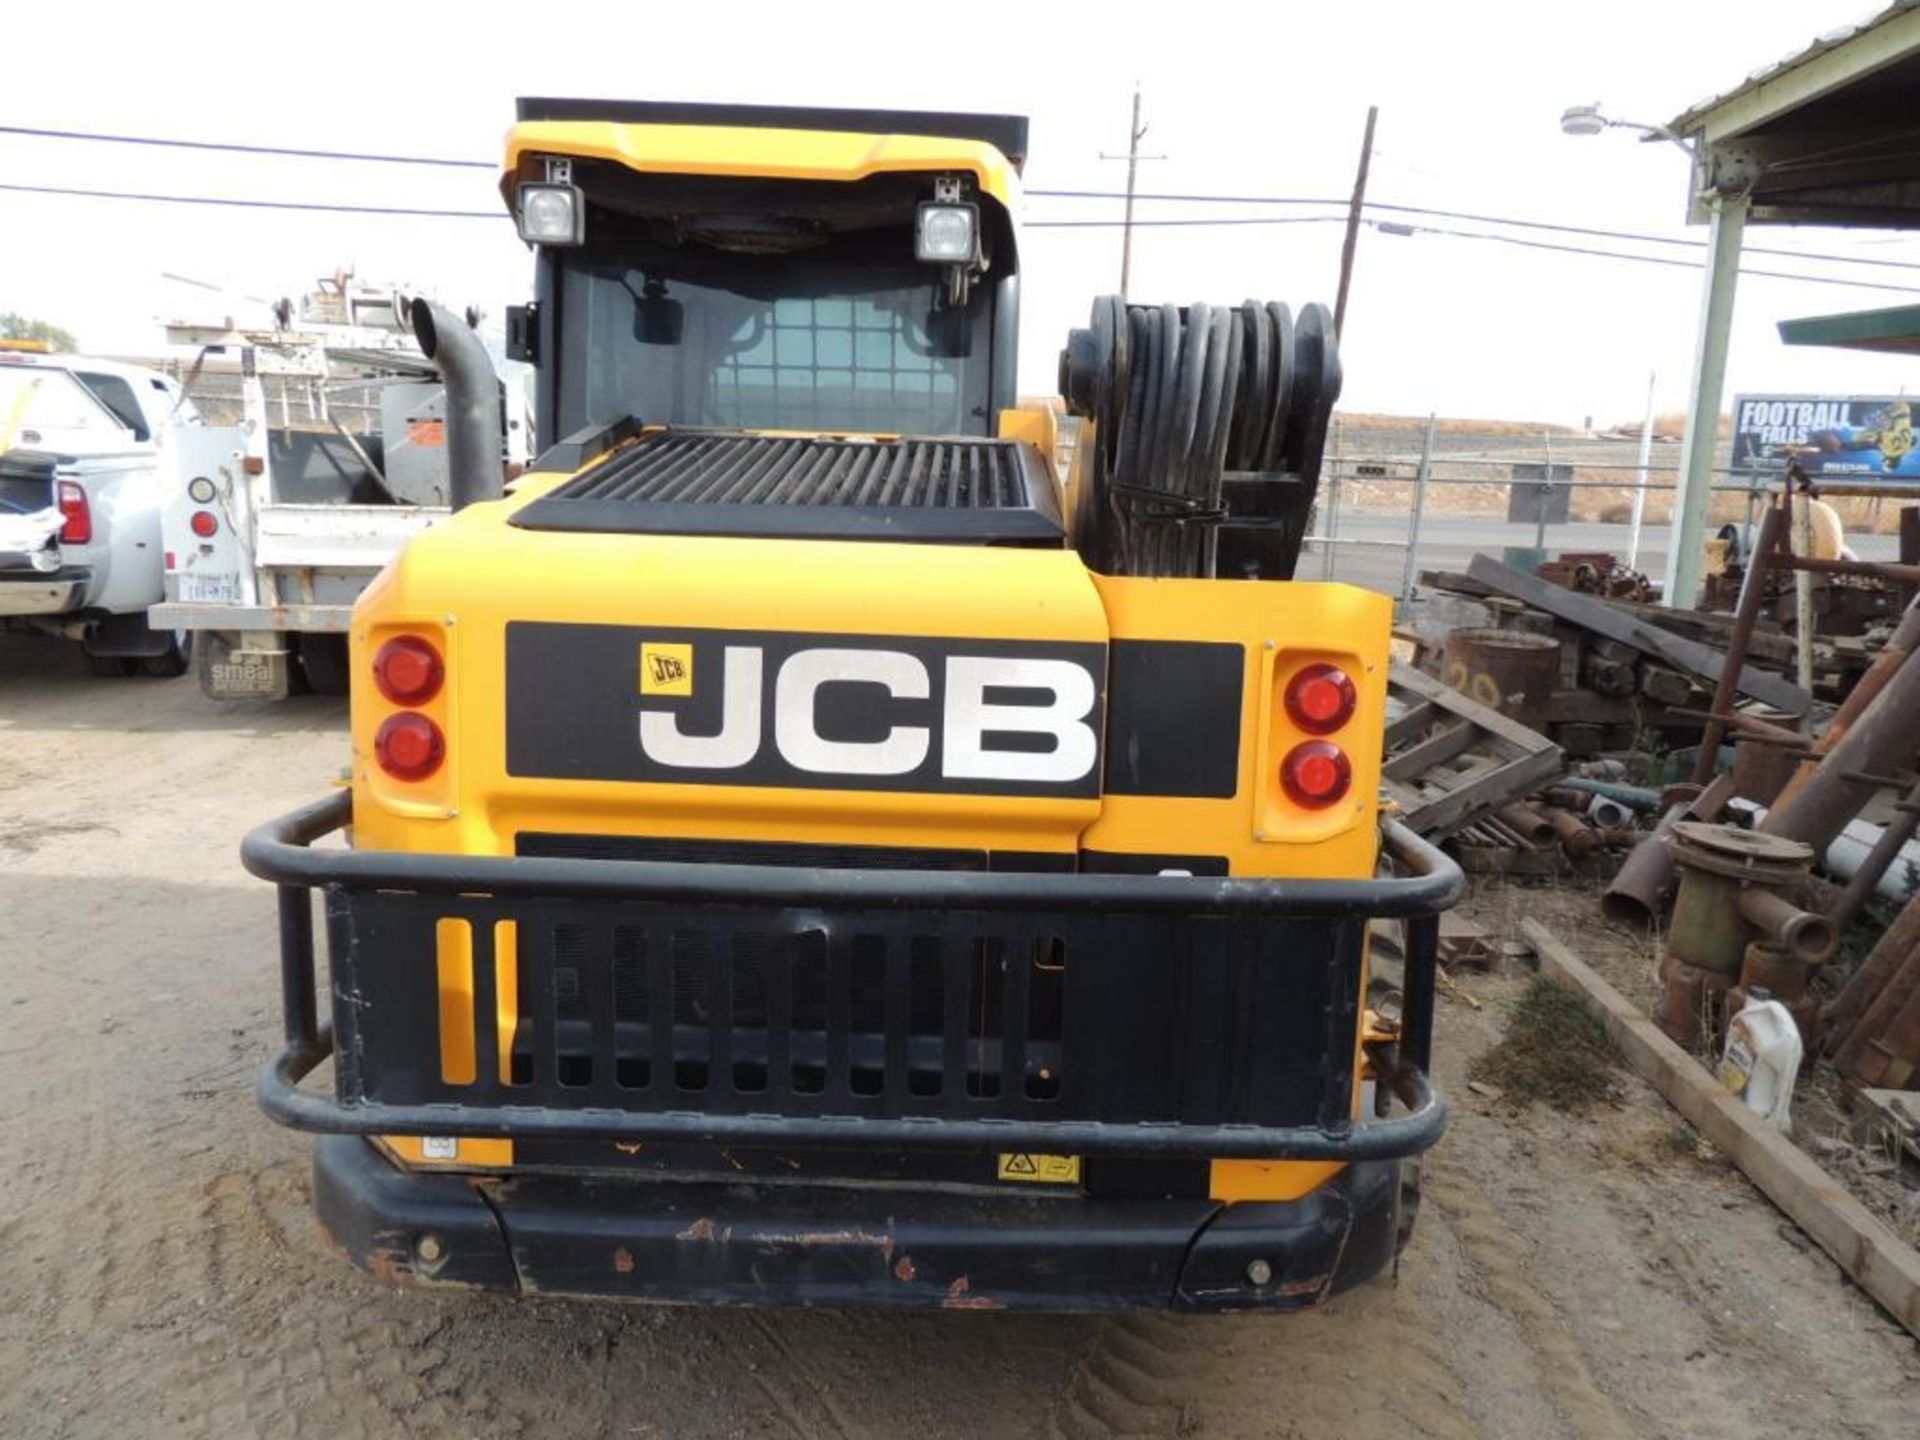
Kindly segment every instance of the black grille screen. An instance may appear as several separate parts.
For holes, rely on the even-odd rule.
[[[342,1100],[587,1107],[646,1112],[1283,1124],[1334,1123],[1347,1119],[1361,921],[1267,920],[1249,922],[1088,913],[903,912],[890,906],[830,910],[357,891],[334,897],[336,1017]],[[440,986],[450,964],[466,972],[472,1004],[450,1011]],[[472,1078],[441,1073],[447,1045],[471,1048]]]
[[[954,440],[860,441],[754,435],[718,435],[668,432],[650,439],[554,493],[561,498],[704,504],[782,504],[951,508],[1006,508],[1027,503],[1012,444]]]
[[[919,539],[1014,543],[1061,543],[1062,535],[1049,482],[1032,453],[1012,441],[945,438],[875,440],[673,430],[654,433],[525,507],[512,523],[535,529]]]

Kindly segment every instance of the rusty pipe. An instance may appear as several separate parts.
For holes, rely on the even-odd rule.
[[[1920,895],[1910,899],[1822,1014],[1829,1053],[1839,1048],[1910,955],[1920,952]]]
[[[1920,828],[1920,784],[1916,784],[1907,794],[1905,803],[1886,824],[1879,838],[1848,882],[1827,915],[1837,933],[1844,930],[1852,921],[1906,846]]]
[[[1764,602],[1769,567],[1785,525],[1786,506],[1778,497],[1763,514],[1753,554],[1742,581],[1733,630],[1729,638],[1726,657],[1718,677],[1710,709],[1717,715],[1731,711],[1736,697],[1737,684],[1750,647],[1752,635]],[[1712,777],[1719,751],[1727,726],[1716,718],[1708,722],[1692,778],[1693,783],[1705,786]]]
[[[1920,595],[1905,611],[1889,640],[1840,705],[1822,735],[1813,745],[1813,753],[1802,762],[1776,799],[1775,809],[1791,805],[1820,768],[1820,758],[1838,746],[1862,715],[1871,708],[1885,687],[1920,645]]]
[[[1601,846],[1600,836],[1576,816],[1562,809],[1543,807],[1540,812],[1569,858],[1579,860],[1590,856]]]
[[[1652,832],[1635,845],[1602,895],[1602,913],[1617,923],[1651,929],[1659,923],[1676,885],[1676,865],[1671,851],[1673,826],[1686,819],[1716,820],[1735,793],[1731,775],[1722,775],[1696,796],[1675,803],[1665,811]]]
[[[1763,832],[1806,843],[1822,854],[1833,839],[1881,788],[1878,777],[1906,769],[1920,754],[1920,665],[1908,661],[1888,677],[1879,692],[1838,741],[1829,747],[1809,776],[1804,762],[1794,776],[1775,801],[1761,827]]]
[[[1781,567],[1803,572],[1868,578],[1906,585],[1920,584],[1920,566],[1889,562],[1854,561],[1783,555],[1775,558],[1773,564]]]
[[[1500,807],[1494,812],[1497,818],[1530,844],[1544,843],[1553,835],[1553,828],[1546,815],[1526,802],[1515,802]]]
[[[1770,941],[1807,963],[1824,959],[1833,949],[1836,931],[1826,916],[1800,909],[1775,891],[1754,887],[1742,891],[1735,905],[1742,918],[1763,932]]]
[[[1878,1043],[1920,992],[1920,949],[1907,953],[1850,1033],[1839,1044],[1834,1055],[1834,1066],[1842,1075],[1868,1085],[1879,1084],[1885,1068],[1885,1053]]]

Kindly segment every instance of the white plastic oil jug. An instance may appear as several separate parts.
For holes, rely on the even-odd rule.
[[[1763,988],[1755,987],[1743,1008],[1729,1021],[1727,1040],[1718,1075],[1728,1090],[1741,1097],[1749,1108],[1768,1119],[1781,1133],[1791,1133],[1790,1105],[1802,1055],[1802,1040],[1790,1012]]]

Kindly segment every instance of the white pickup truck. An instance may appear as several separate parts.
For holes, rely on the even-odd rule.
[[[81,642],[90,667],[99,675],[180,675],[188,668],[190,638],[184,631],[150,629],[147,611],[162,600],[165,566],[160,518],[167,499],[241,443],[235,430],[205,426],[174,380],[157,372],[105,360],[0,348],[0,627],[33,628]]]

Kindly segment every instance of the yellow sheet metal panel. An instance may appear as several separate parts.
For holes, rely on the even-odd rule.
[[[436,921],[436,932],[440,1069],[442,1082],[451,1085],[471,1085],[477,1077],[473,952],[471,923],[464,918],[448,917]]]
[[[372,737],[393,707],[368,683],[353,686],[356,844],[365,848],[510,855],[518,831],[1072,853],[1099,810],[1098,794],[980,794],[541,778],[507,773],[507,625],[542,622],[655,630],[954,640],[1104,646],[1107,620],[1091,578],[1070,550],[545,531],[509,527],[507,517],[534,494],[524,489],[511,500],[473,505],[415,540],[355,607],[353,661],[362,674],[383,638],[400,632],[435,636],[446,646],[447,684],[430,709],[450,739],[444,775],[412,785],[379,772]]]
[[[1238,779],[1234,795],[1221,799],[1107,793],[1099,819],[1086,833],[1085,848],[1099,851],[1224,856],[1233,874],[1364,878],[1374,874],[1378,845],[1380,769],[1392,607],[1389,598],[1347,585],[1094,576],[1115,639],[1230,642],[1243,647],[1243,680]],[[1322,812],[1303,809],[1284,796],[1278,779],[1280,763],[1292,746],[1311,738],[1290,723],[1282,702],[1286,684],[1301,668],[1318,660],[1337,664],[1353,678],[1358,696],[1354,717],[1331,738],[1347,753],[1353,774],[1347,799]]]
[[[523,156],[547,154],[612,161],[640,173],[783,178],[848,183],[891,172],[971,172],[981,190],[1011,213],[1017,201],[1019,180],[1010,162],[997,148],[983,142],[952,138],[723,126],[629,124],[595,121],[530,121],[517,124],[508,132],[504,189],[510,192]]]
[[[1343,1162],[1216,1159],[1210,1162],[1209,1198],[1224,1202],[1259,1201],[1293,1201],[1309,1194],[1345,1168]]]

